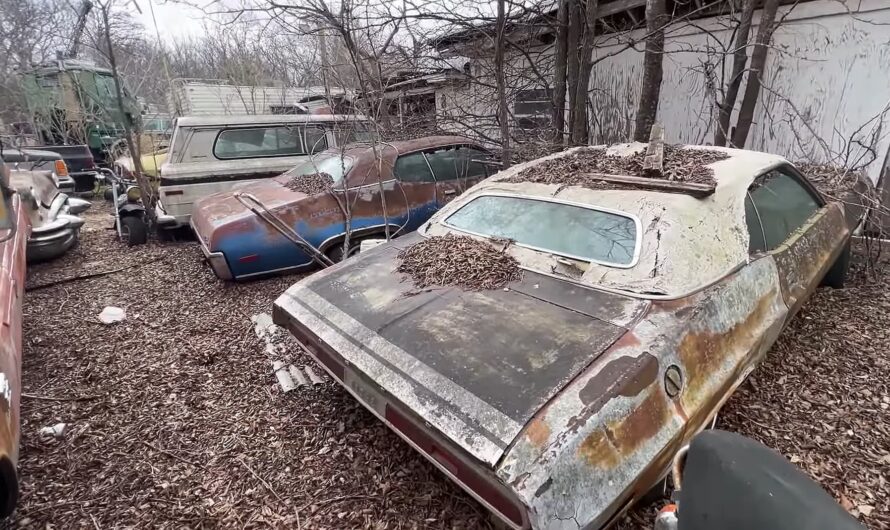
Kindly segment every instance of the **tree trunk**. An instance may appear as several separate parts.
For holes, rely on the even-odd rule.
[[[745,0],[734,43],[732,71],[723,101],[719,106],[718,120],[715,132],[714,144],[718,146],[725,146],[729,133],[732,112],[735,105],[747,61],[747,55],[748,39],[754,11],[757,0]]]
[[[583,35],[581,41],[579,63],[579,74],[576,82],[575,95],[572,105],[573,113],[575,117],[572,126],[572,144],[577,145],[588,144],[588,128],[587,97],[592,67],[592,55],[595,32],[596,17],[598,6],[598,0],[586,0],[582,25]]]
[[[569,0],[559,0],[557,18],[556,45],[556,51],[554,67],[554,79],[552,92],[553,106],[552,126],[554,134],[553,141],[561,145],[564,141],[565,123],[566,87],[567,56],[568,44]]]
[[[571,136],[576,119],[575,112],[575,102],[577,98],[576,94],[579,76],[580,65],[579,60],[579,46],[581,34],[581,19],[580,0],[567,0],[568,10],[567,45],[567,58],[566,75],[567,97],[569,109],[569,123],[566,125],[569,132],[569,143],[572,144],[573,140]]]
[[[744,94],[732,140],[732,147],[744,148],[752,122],[762,82],[762,75],[765,65],[769,46],[774,28],[775,21],[779,0],[766,0],[763,8],[756,38],[756,42],[752,55]]]
[[[511,158],[510,139],[510,131],[506,95],[504,64],[506,15],[505,10],[505,0],[497,0],[496,36],[495,41],[495,54],[494,58],[498,101],[498,117],[502,149],[502,158],[503,168],[509,167]]]
[[[155,213],[154,209],[155,201],[154,191],[149,180],[145,175],[141,163],[141,153],[136,142],[133,137],[132,116],[124,103],[123,92],[112,41],[109,17],[108,13],[110,5],[101,6],[106,44],[108,48],[108,57],[114,81],[118,109],[122,116],[126,143],[132,160],[137,183],[140,189],[143,204],[150,226],[154,224],[155,218]]]
[[[647,0],[646,9],[647,35],[644,57],[644,70],[640,98],[635,123],[634,140],[640,142],[648,142],[652,126],[656,119],[663,75],[664,35],[664,27],[667,21],[665,0]]]

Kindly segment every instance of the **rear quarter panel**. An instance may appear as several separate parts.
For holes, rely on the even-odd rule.
[[[715,285],[689,297],[677,300],[653,302],[645,317],[530,421],[498,467],[498,475],[517,492],[528,507],[535,528],[601,527],[647,491],[666,470],[674,453],[704,426],[777,338],[787,312],[779,285],[776,266],[771,256],[754,262]],[[665,390],[665,372],[673,365],[682,375],[682,389],[674,399]]]

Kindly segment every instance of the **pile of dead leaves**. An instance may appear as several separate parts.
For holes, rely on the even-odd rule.
[[[333,179],[328,173],[321,172],[304,175],[299,175],[292,178],[283,185],[293,191],[310,195],[325,193],[332,189],[333,183]]]
[[[579,186],[594,189],[626,189],[631,187],[606,182],[595,175],[599,174],[644,177],[652,177],[643,171],[643,163],[645,152],[641,151],[629,156],[609,155],[604,148],[584,148],[570,155],[549,160],[525,169],[505,181],[515,183],[527,182]],[[693,149],[684,149],[680,146],[665,145],[662,178],[683,182],[707,184],[715,184],[713,171],[708,165],[728,158],[727,154],[717,151]]]
[[[491,244],[466,236],[450,234],[443,236],[432,237],[404,249],[399,253],[400,263],[396,271],[409,275],[417,287],[424,288],[431,286],[455,286],[470,290],[498,289],[521,278],[521,272],[517,260]]]

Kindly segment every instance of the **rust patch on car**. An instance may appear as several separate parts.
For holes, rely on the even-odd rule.
[[[649,396],[625,418],[611,423],[606,431],[612,444],[620,454],[626,456],[634,452],[642,444],[657,434],[671,415],[667,405],[666,397],[655,387]]]
[[[636,357],[622,356],[609,362],[597,374],[590,378],[586,384],[579,392],[579,398],[585,408],[582,413],[569,419],[567,426],[572,432],[576,432],[591,416],[600,410],[612,399],[618,397],[632,397],[638,395],[655,381],[658,375],[659,365],[658,360],[647,351]],[[630,341],[639,340],[634,337],[626,339],[619,339],[613,349],[623,340]]]
[[[603,429],[597,429],[587,436],[579,447],[578,453],[586,462],[592,466],[604,469],[612,469],[618,465],[619,461],[619,455],[610,442],[609,437]]]
[[[707,331],[691,333],[685,335],[678,346],[678,355],[682,359],[686,374],[686,382],[682,396],[686,399],[690,396],[698,396],[712,375],[724,361],[725,357],[721,353],[736,351],[739,344],[753,341],[757,329],[769,313],[771,304],[775,296],[775,290],[772,290],[758,300],[753,310],[741,321],[732,326],[729,330],[722,332],[715,332]]]
[[[541,448],[546,444],[552,431],[546,421],[539,417],[539,418],[533,420],[526,431],[526,435],[531,443],[535,446]]]

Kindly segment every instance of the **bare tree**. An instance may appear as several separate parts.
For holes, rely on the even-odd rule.
[[[758,0],[745,0],[736,32],[733,48],[733,62],[729,80],[723,100],[719,105],[719,110],[714,139],[714,145],[725,146],[729,133],[731,118],[742,81],[747,61],[748,41],[753,14]]]
[[[498,101],[498,119],[500,127],[502,154],[504,167],[509,167],[511,157],[510,144],[510,128],[508,120],[508,105],[506,97],[504,66],[505,37],[506,23],[505,0],[497,0],[497,13],[495,47],[495,55],[494,59]]]
[[[732,137],[732,146],[741,148],[745,146],[750,128],[753,122],[753,118],[762,83],[762,76],[765,66],[769,47],[775,27],[775,20],[780,0],[765,0],[761,15],[754,47],[748,72],[746,86],[738,116],[734,133]]]
[[[665,35],[664,28],[669,18],[666,14],[665,0],[647,0],[646,7],[647,35],[643,63],[644,70],[638,109],[636,115],[634,134],[634,140],[641,142],[648,141],[651,129],[656,120],[663,74],[663,62]]]

